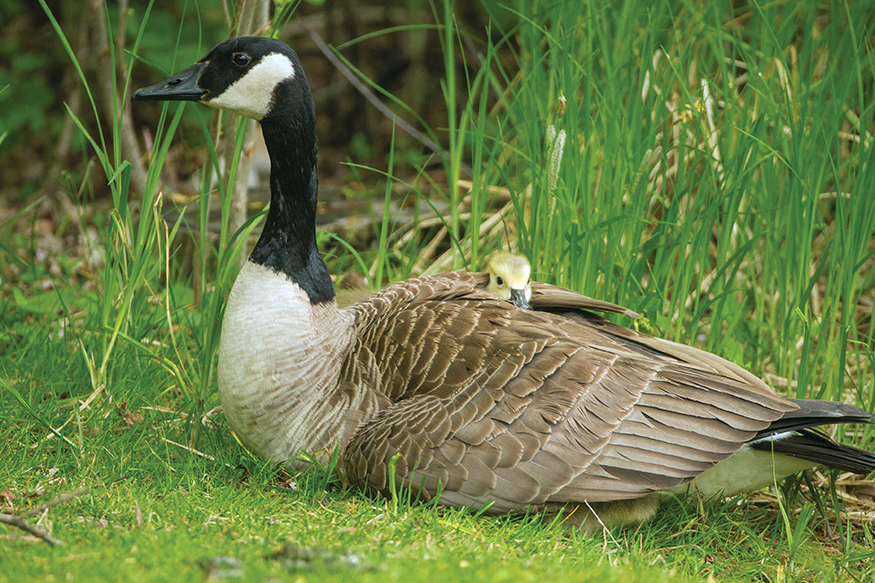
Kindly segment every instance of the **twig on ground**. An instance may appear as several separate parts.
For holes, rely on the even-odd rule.
[[[48,509],[84,495],[90,493],[90,488],[84,488],[59,496],[47,503],[36,507],[21,516],[23,518],[31,517],[39,514]]]
[[[98,396],[105,390],[105,384],[100,384],[89,396],[85,401],[81,403],[79,408],[80,412],[85,410],[89,408],[94,399]]]
[[[44,531],[30,524],[22,517],[8,514],[0,513],[0,523],[11,525],[23,530],[45,541],[54,546],[58,546],[63,545],[63,542],[58,539],[54,538]]]
[[[203,458],[207,459],[211,461],[216,461],[215,457],[209,454],[204,453],[190,447],[171,440],[166,438],[160,438],[166,443],[176,446],[196,455]]]
[[[36,507],[24,514],[19,516],[10,514],[0,513],[0,523],[11,525],[23,530],[45,541],[54,546],[64,545],[62,541],[53,537],[43,530],[32,525],[25,519],[27,518],[38,515],[53,507],[86,494],[90,492],[90,488],[83,488],[57,497],[45,504]]]

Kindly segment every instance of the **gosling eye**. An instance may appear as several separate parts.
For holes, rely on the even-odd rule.
[[[244,53],[235,53],[232,57],[232,61],[238,66],[243,67],[247,66],[251,60],[250,56]]]
[[[504,281],[502,277],[501,276],[497,276],[496,278],[496,282],[498,286],[502,286],[504,285]]]

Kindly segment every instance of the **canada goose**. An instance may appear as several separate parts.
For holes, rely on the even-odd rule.
[[[441,504],[487,507],[490,513],[584,505],[613,512],[617,522],[643,520],[655,512],[654,493],[697,481],[705,495],[761,488],[784,476],[781,465],[789,459],[791,472],[819,463],[860,473],[875,469],[875,456],[860,449],[839,445],[810,427],[825,424],[870,421],[874,416],[856,407],[837,403],[780,398],[753,374],[713,354],[642,334],[607,321],[595,312],[633,314],[627,309],[550,285],[533,283],[529,311],[497,298],[486,290],[488,275],[457,272],[402,281],[342,310],[337,307],[331,279],[316,247],[317,155],[313,100],[297,54],[279,40],[241,36],[218,44],[199,62],[158,84],[135,92],[133,100],[189,100],[260,120],[271,161],[271,203],[261,236],[233,286],[224,315],[218,370],[219,393],[230,426],[249,450],[264,459],[297,465],[301,450],[314,454],[340,448],[340,468],[349,481],[388,494],[389,464],[394,463],[397,485],[407,484],[427,499],[439,494]],[[742,468],[726,466],[738,450],[743,450]],[[767,461],[763,467],[750,463],[759,453]]]
[[[510,301],[519,308],[529,309],[532,290],[530,282],[531,267],[527,258],[521,255],[504,252],[497,252],[490,257],[487,263],[486,270],[489,277],[488,291],[494,295]]]

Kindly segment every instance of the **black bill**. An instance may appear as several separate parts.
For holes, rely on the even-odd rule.
[[[206,91],[197,86],[197,82],[206,63],[197,63],[153,86],[142,88],[134,92],[131,98],[132,101],[199,101],[206,95]]]

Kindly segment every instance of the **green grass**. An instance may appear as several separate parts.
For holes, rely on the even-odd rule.
[[[433,181],[421,167],[414,182],[404,181],[401,155],[389,159],[388,176],[418,200],[441,196],[452,203],[445,242],[432,248],[424,226],[406,238],[387,222],[374,249],[351,250],[331,237],[323,241],[332,270],[363,265],[378,282],[416,275],[421,268],[479,267],[494,248],[515,245],[532,259],[536,278],[626,305],[647,316],[637,326],[721,354],[763,376],[787,395],[842,400],[873,410],[875,198],[873,17],[864,3],[769,3],[737,8],[729,0],[657,4],[631,0],[612,4],[520,1],[505,9],[489,4],[513,30],[492,29],[489,42],[475,39],[484,63],[476,64],[446,3],[432,6],[445,56],[444,96],[451,101],[446,128],[424,128],[449,149],[445,182]],[[185,223],[163,224],[156,186],[185,109],[204,130],[204,185],[217,158],[203,107],[166,105],[155,135],[145,198],[133,205],[117,139],[118,115],[88,137],[110,184],[111,206],[82,205],[83,227],[97,229],[98,242],[76,252],[89,260],[53,259],[40,250],[31,208],[0,226],[0,382],[0,504],[17,514],[82,486],[91,492],[48,511],[52,534],[66,543],[55,548],[0,529],[0,580],[201,580],[211,575],[198,562],[228,555],[241,561],[247,581],[279,580],[676,581],[707,579],[750,581],[871,580],[875,548],[868,523],[834,518],[838,500],[827,489],[816,503],[787,486],[778,502],[673,500],[648,524],[592,539],[531,517],[482,518],[468,512],[371,499],[317,470],[289,482],[251,458],[235,443],[217,406],[214,365],[224,298],[235,274],[240,244],[259,225],[256,217],[240,235],[228,232],[229,199],[222,184],[212,202],[206,188],[197,202],[200,218],[186,252],[170,243],[187,237]],[[315,559],[263,559],[288,542],[315,549]],[[567,136],[558,170],[547,141],[548,125]],[[210,204],[221,204],[221,233],[210,240],[206,223]],[[473,169],[471,193],[446,187],[460,177],[463,162]],[[837,436],[872,449],[872,428]],[[481,236],[494,212],[507,203],[507,219]],[[129,48],[132,55],[149,24],[148,13]]]

